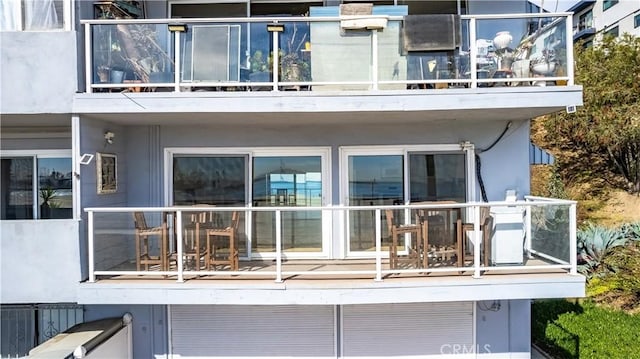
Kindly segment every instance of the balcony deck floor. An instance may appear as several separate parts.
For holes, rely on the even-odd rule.
[[[291,259],[282,261],[283,280],[290,282],[294,281],[351,280],[373,280],[375,276],[375,260],[369,259],[324,260],[304,259]],[[213,273],[203,270],[201,274],[195,274],[193,268],[185,267],[185,271],[192,271],[184,274],[185,281],[196,281],[209,282],[214,281],[227,282],[260,281],[271,281],[275,280],[276,264],[275,260],[240,260],[238,272],[252,273],[247,275],[226,273],[229,267],[220,267]],[[474,272],[472,261],[467,258],[463,271],[453,263],[435,263],[429,266],[429,270],[437,268],[438,272],[420,272],[386,273],[382,275],[384,280],[419,278],[468,277],[472,276]],[[555,263],[535,257],[522,262],[519,269],[500,269],[500,266],[495,266],[496,270],[490,269],[483,271],[483,275],[492,277],[510,275],[537,274],[567,274],[567,270],[560,268],[539,268],[543,266],[550,266]],[[115,274],[98,276],[97,281],[113,282],[128,281],[149,281],[153,282],[169,280],[173,282],[178,278],[176,274],[169,275],[153,274],[159,270],[158,266],[150,267],[148,272],[140,275],[122,274],[117,274],[118,271],[130,271],[135,267],[135,263],[127,262],[110,269]],[[389,261],[383,258],[382,271],[389,271]],[[176,264],[173,260],[169,271],[177,271]],[[409,265],[399,267],[399,270],[416,269]],[[334,273],[338,271],[346,271],[352,273]]]

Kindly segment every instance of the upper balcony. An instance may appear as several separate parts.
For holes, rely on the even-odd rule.
[[[301,17],[113,20],[84,20],[86,94],[76,94],[74,111],[78,113],[152,113],[226,112],[381,111],[381,101],[387,101],[385,111],[445,111],[453,108],[471,112],[488,108],[496,116],[496,109],[519,109],[525,118],[582,104],[581,86],[574,86],[572,23],[571,14],[427,15],[405,15],[402,5],[368,16],[339,16],[337,7],[311,8],[310,16]],[[318,106],[318,99],[327,102],[327,106]],[[253,105],[246,106],[249,97]]]
[[[137,303],[259,304],[265,301],[275,304],[343,304],[426,301],[451,301],[584,296],[584,277],[576,275],[576,202],[533,197],[525,201],[480,203],[428,202],[408,205],[312,206],[291,202],[288,196],[272,196],[270,207],[238,207],[88,208],[89,281],[80,285],[79,302],[118,303],[123,299]],[[296,198],[312,205],[319,201],[312,191]]]

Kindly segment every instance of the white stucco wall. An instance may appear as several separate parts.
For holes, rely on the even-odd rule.
[[[0,41],[1,45],[0,56],[1,85],[0,114],[71,113],[72,100],[77,88],[77,65],[76,32],[55,32],[0,32]]]
[[[80,254],[78,236],[79,221],[70,220],[28,220],[2,221],[0,228],[0,253],[1,257],[0,268],[1,276],[0,289],[0,302],[5,303],[40,303],[77,302],[77,289],[80,279]]]
[[[81,197],[81,207],[114,207],[127,206],[127,169],[128,157],[126,151],[126,132],[123,127],[102,121],[94,120],[86,120],[82,122],[80,133],[80,154],[88,153],[96,156],[91,163],[80,167]],[[96,215],[94,222],[95,227],[94,260],[96,270],[104,270],[119,264],[130,257],[133,258],[134,249],[133,240],[133,221],[131,215],[127,214],[102,214]],[[113,193],[97,193],[97,153],[103,153],[116,155],[117,178],[117,191]],[[113,132],[115,136],[112,144],[107,144],[103,134],[108,131]],[[82,245],[85,246],[87,242],[86,226],[83,226]],[[87,220],[87,215],[83,210],[82,219]]]
[[[476,302],[476,336],[477,350],[480,358],[520,358],[527,357],[531,347],[530,332],[531,310],[531,300],[512,300],[506,301],[502,301],[482,301]]]

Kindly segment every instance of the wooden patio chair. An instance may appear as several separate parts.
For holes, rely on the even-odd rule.
[[[203,232],[208,228],[213,228],[214,218],[214,213],[210,211],[204,211],[187,214],[184,222],[183,243],[183,259],[185,262],[185,269],[189,270],[192,269],[199,271],[206,263],[206,248],[204,240],[201,240]]]
[[[160,271],[168,270],[169,261],[168,244],[168,232],[167,215],[163,214],[162,225],[154,227],[148,226],[146,220],[144,212],[134,212],[133,215],[135,228],[136,248],[136,265],[137,271],[140,271],[143,266],[147,272],[150,265],[157,265]],[[151,254],[150,241],[153,237],[157,238],[159,254],[155,255]]]
[[[391,209],[386,209],[385,212],[386,220],[389,234],[391,238],[391,243],[389,247],[390,269],[397,269],[400,262],[405,262],[411,264],[416,268],[420,268],[422,259],[422,243],[423,238],[422,231],[422,224],[418,222],[414,224],[399,224],[394,222],[394,211]],[[412,236],[410,243],[413,244],[413,235],[415,234],[416,238],[416,244],[414,248],[411,244],[407,249],[407,255],[402,257],[399,256],[398,249],[398,236],[404,237],[405,233]],[[404,238],[400,241],[404,244]]]
[[[206,253],[205,264],[209,269],[218,265],[228,265],[231,271],[238,270],[237,232],[239,224],[239,211],[231,211],[231,222],[229,226],[223,227],[205,228],[206,238]],[[224,251],[225,247],[228,251]]]
[[[491,250],[491,238],[493,230],[493,218],[490,214],[489,207],[481,207],[480,212],[480,218],[481,244],[481,254],[483,265],[487,268],[490,264]],[[462,253],[464,259],[464,236],[467,231],[474,231],[474,223],[462,223],[460,218],[457,225],[459,242],[463,249]],[[464,262],[463,260],[461,265],[459,260],[459,266],[463,266]]]

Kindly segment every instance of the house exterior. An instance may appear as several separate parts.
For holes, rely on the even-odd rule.
[[[606,34],[618,37],[626,33],[635,36],[640,36],[640,4],[633,1],[584,0],[577,3],[566,11],[574,13],[574,41],[582,40],[587,45],[591,44],[596,34]]]
[[[78,323],[131,314],[134,358],[274,357],[521,358],[530,358],[530,300],[584,296],[585,281],[576,271],[576,202],[529,196],[529,120],[537,116],[582,105],[582,87],[572,81],[572,13],[529,13],[526,1],[343,1],[84,1],[3,2],[1,42],[1,252],[2,357],[25,356],[32,347]]]

